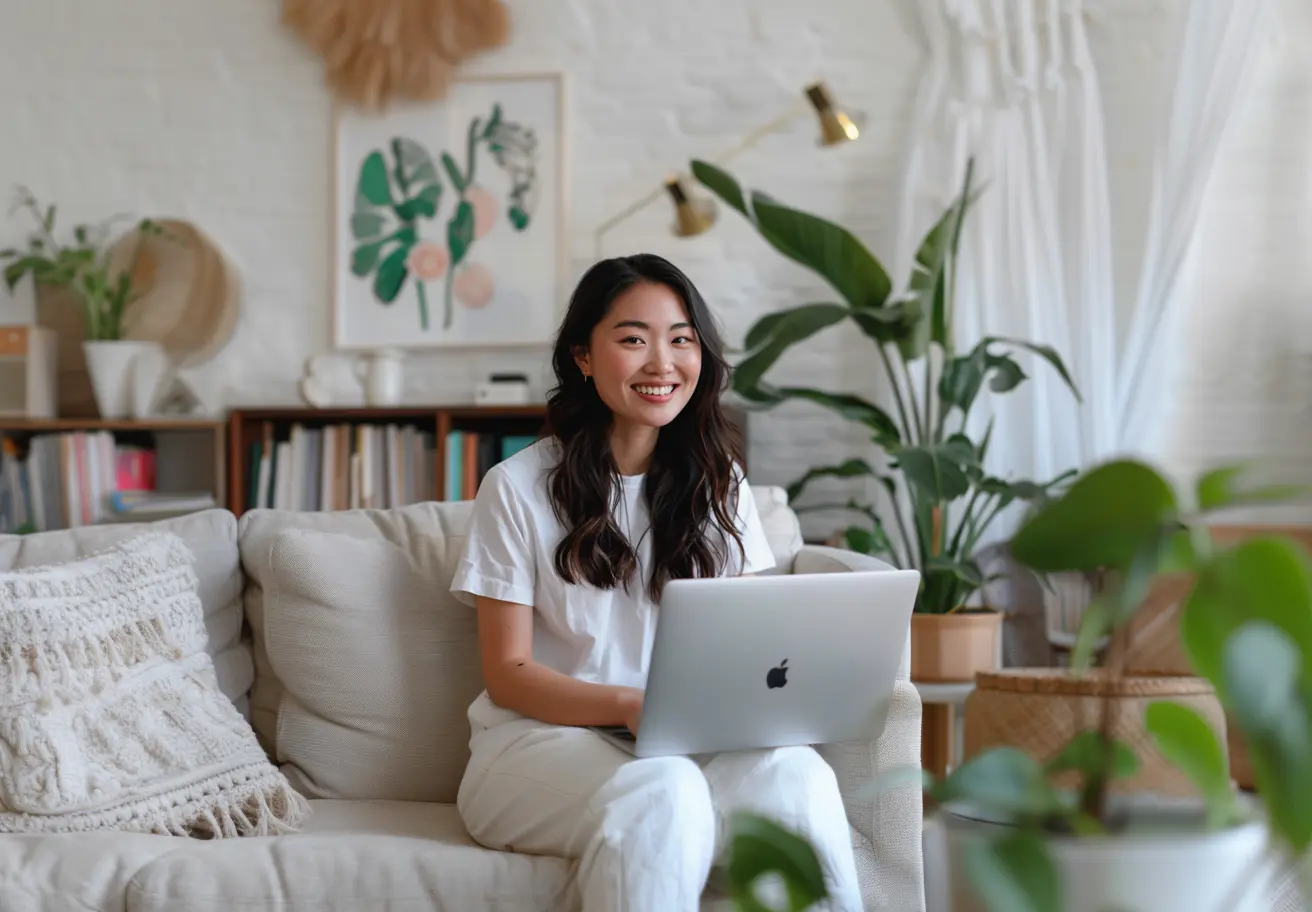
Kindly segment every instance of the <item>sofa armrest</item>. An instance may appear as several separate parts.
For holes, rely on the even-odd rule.
[[[876,793],[872,786],[877,778],[899,770],[921,768],[921,700],[910,680],[910,632],[908,628],[886,723],[881,735],[874,742],[848,742],[818,746],[819,751],[835,773],[853,835],[853,844],[865,909],[923,912],[925,906],[922,843],[923,801],[919,778],[909,778]],[[794,574],[894,569],[885,562],[853,552],[808,544],[797,554],[791,569]]]

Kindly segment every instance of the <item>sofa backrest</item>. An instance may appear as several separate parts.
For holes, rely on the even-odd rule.
[[[422,503],[397,509],[314,513],[256,510],[242,515],[238,544],[246,576],[245,611],[250,624],[256,674],[251,696],[251,721],[262,743],[296,787],[308,796],[453,802],[468,756],[467,707],[482,689],[475,613],[448,593],[473,502]],[[753,486],[758,509],[781,571],[786,573],[802,543],[799,525],[781,488]]]

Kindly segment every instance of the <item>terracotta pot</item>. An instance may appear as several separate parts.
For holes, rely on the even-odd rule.
[[[978,672],[995,670],[997,664],[998,646],[1003,616],[1000,612],[960,612],[952,614],[913,614],[911,624],[911,679],[918,682],[971,682]]]

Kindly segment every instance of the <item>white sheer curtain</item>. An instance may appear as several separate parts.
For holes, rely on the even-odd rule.
[[[1118,324],[1114,292],[1108,171],[1103,138],[1103,104],[1086,31],[1086,17],[1095,0],[908,0],[902,7],[919,26],[927,54],[909,145],[899,216],[896,276],[906,277],[918,240],[952,199],[972,154],[985,192],[974,208],[963,237],[957,304],[957,346],[965,351],[983,335],[1012,336],[1050,345],[1064,357],[1085,400],[1078,406],[1049,367],[1031,356],[1017,356],[1032,379],[1020,391],[989,398],[996,420],[989,469],[1006,477],[1041,479],[1117,454],[1150,448],[1166,402],[1173,344],[1172,320],[1201,202],[1222,137],[1243,92],[1269,18],[1270,0],[1186,0],[1160,136],[1144,136],[1155,157],[1153,192],[1138,287],[1128,327]]]
[[[1195,236],[1199,214],[1222,139],[1244,94],[1270,25],[1273,6],[1272,0],[1190,0],[1176,47],[1169,107],[1157,140],[1154,180],[1141,275],[1118,373],[1117,413],[1120,417],[1116,440],[1120,451],[1156,450],[1160,444],[1177,356],[1175,320],[1181,308],[1181,281]]]
[[[968,157],[974,156],[977,181],[984,191],[971,212],[963,234],[956,308],[956,343],[965,352],[983,335],[1013,337],[1054,346],[1069,367],[1086,404],[1081,408],[1049,365],[1021,352],[1015,356],[1032,379],[1019,389],[979,404],[976,420],[982,424],[990,412],[996,419],[990,453],[990,470],[1008,477],[1044,480],[1087,462],[1113,445],[1117,422],[1114,374],[1106,368],[1116,352],[1106,160],[1099,89],[1086,37],[1082,0],[917,0],[912,7],[922,30],[928,58],[917,101],[899,216],[896,275],[906,277],[918,241],[958,190]]]

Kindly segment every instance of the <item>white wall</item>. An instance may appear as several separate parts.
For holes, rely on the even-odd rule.
[[[329,347],[330,105],[314,58],[280,25],[274,0],[125,0],[109,5],[60,0],[5,0],[0,37],[1,184],[22,181],[78,221],[120,211],[189,217],[214,236],[240,270],[245,291],[243,316],[231,345],[195,378],[229,404],[296,403],[295,383],[304,357]],[[565,69],[573,83],[570,187],[572,278],[592,261],[592,226],[696,155],[714,154],[795,100],[806,81],[823,76],[846,105],[863,110],[869,121],[861,144],[821,152],[805,119],[740,159],[734,170],[776,195],[846,223],[882,255],[891,253],[895,189],[919,54],[892,5],[856,0],[665,0],[655,3],[632,0],[510,0],[515,30],[512,46],[475,63],[474,71]],[[1306,301],[1310,291],[1312,124],[1308,64],[1296,58],[1312,31],[1298,0],[1283,0],[1285,23],[1240,132],[1226,150],[1200,258],[1205,272],[1187,331],[1194,373],[1180,382],[1172,459],[1186,468],[1213,454],[1274,448],[1291,464],[1312,452],[1312,433],[1293,426],[1307,408]],[[757,313],[825,293],[806,273],[780,260],[731,212],[711,235],[686,242],[668,237],[669,212],[662,202],[608,238],[605,254],[652,250],[675,258],[701,285],[735,343]],[[1144,99],[1159,76],[1171,14],[1183,0],[1109,0],[1094,27],[1096,50],[1108,81],[1109,142],[1122,173],[1116,178],[1118,223],[1131,233],[1147,167]],[[787,482],[808,464],[834,457],[833,440],[856,442],[848,429],[814,409],[796,406],[753,421],[753,477],[763,483]],[[408,395],[414,401],[465,400],[480,376],[499,367],[524,366],[542,385],[542,352],[438,353],[411,364]],[[868,348],[835,330],[781,364],[782,379],[837,388],[874,389]],[[22,222],[0,221],[0,247],[20,237]],[[1218,412],[1248,433],[1220,430]],[[1243,358],[1228,351],[1236,339],[1245,345]]]

